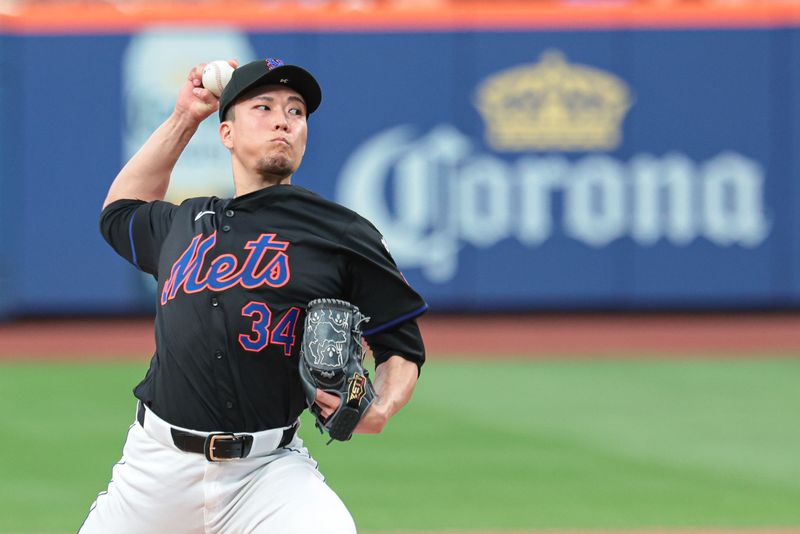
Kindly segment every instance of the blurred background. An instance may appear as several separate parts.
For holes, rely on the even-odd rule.
[[[415,398],[383,435],[325,447],[307,420],[303,436],[364,532],[524,532],[553,531],[800,532],[800,209],[800,100],[800,2],[744,0],[506,0],[204,0],[192,2],[0,0],[0,357],[0,532],[62,533],[76,531],[96,493],[105,488],[135,408],[130,390],[143,377],[153,346],[154,283],[113,253],[97,231],[99,210],[114,175],[171,111],[179,87],[192,65],[217,59],[277,57],[311,70],[323,88],[323,106],[310,118],[308,151],[294,182],[357,210],[379,227],[404,275],[431,305],[421,323],[429,354]],[[201,126],[174,171],[168,199],[232,194],[229,163],[213,117]]]

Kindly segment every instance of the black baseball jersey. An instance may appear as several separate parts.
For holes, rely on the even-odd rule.
[[[313,299],[327,297],[353,302],[370,319],[363,332],[379,364],[393,353],[422,365],[426,354],[415,318],[427,309],[426,303],[405,281],[385,247],[379,232],[362,216],[296,185],[276,185],[232,199],[209,197],[189,199],[178,205],[160,201],[119,200],[104,208],[99,225],[105,238],[120,255],[157,279],[156,350],[146,376],[133,393],[171,424],[196,430],[253,432],[292,424],[306,406],[298,370],[299,349],[301,345],[306,305]]]

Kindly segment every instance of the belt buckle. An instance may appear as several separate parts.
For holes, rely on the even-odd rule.
[[[231,433],[219,433],[217,434],[211,434],[207,436],[204,449],[205,449],[205,453],[206,459],[213,462],[228,461],[232,460],[234,458],[221,458],[214,455],[215,447],[217,441],[235,441],[238,437]]]

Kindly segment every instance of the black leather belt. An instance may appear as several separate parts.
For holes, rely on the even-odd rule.
[[[210,461],[217,461],[244,458],[249,454],[253,441],[253,436],[249,434],[217,433],[206,435],[200,435],[176,429],[171,427],[171,434],[174,445],[182,451],[203,454]],[[277,448],[283,447],[291,442],[299,425],[297,423],[284,430],[282,438]],[[139,401],[137,411],[137,421],[144,428],[145,411],[144,404]]]

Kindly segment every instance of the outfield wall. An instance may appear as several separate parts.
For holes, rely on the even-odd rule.
[[[10,167],[10,145],[11,121],[9,115],[9,106],[2,105],[0,109],[0,200],[9,198],[12,173]],[[2,317],[4,310],[12,305],[9,293],[11,277],[11,263],[12,251],[9,246],[7,232],[0,232],[0,255],[0,317]],[[0,72],[5,71],[9,61],[8,37],[0,34]],[[0,102],[8,102],[10,97],[11,89],[8,76],[0,76]],[[1,210],[0,215],[0,228],[8,228],[10,221],[7,217],[9,210]]]
[[[97,218],[106,190],[117,171],[169,112],[188,68],[198,62],[234,56],[243,62],[271,55],[304,65],[316,75],[324,89],[323,107],[310,119],[309,149],[294,182],[357,209],[378,226],[408,279],[436,310],[503,310],[797,307],[800,301],[800,189],[794,184],[800,168],[796,148],[800,118],[800,12],[796,9],[533,8],[514,11],[490,10],[480,17],[453,11],[444,14],[299,12],[202,11],[191,22],[168,10],[123,16],[106,8],[32,13],[1,18],[0,193],[3,199],[0,269],[1,314],[142,312],[151,309],[152,283],[110,252],[97,231]],[[215,118],[203,125],[174,172],[170,200],[205,194],[231,195],[229,158],[217,139]]]

